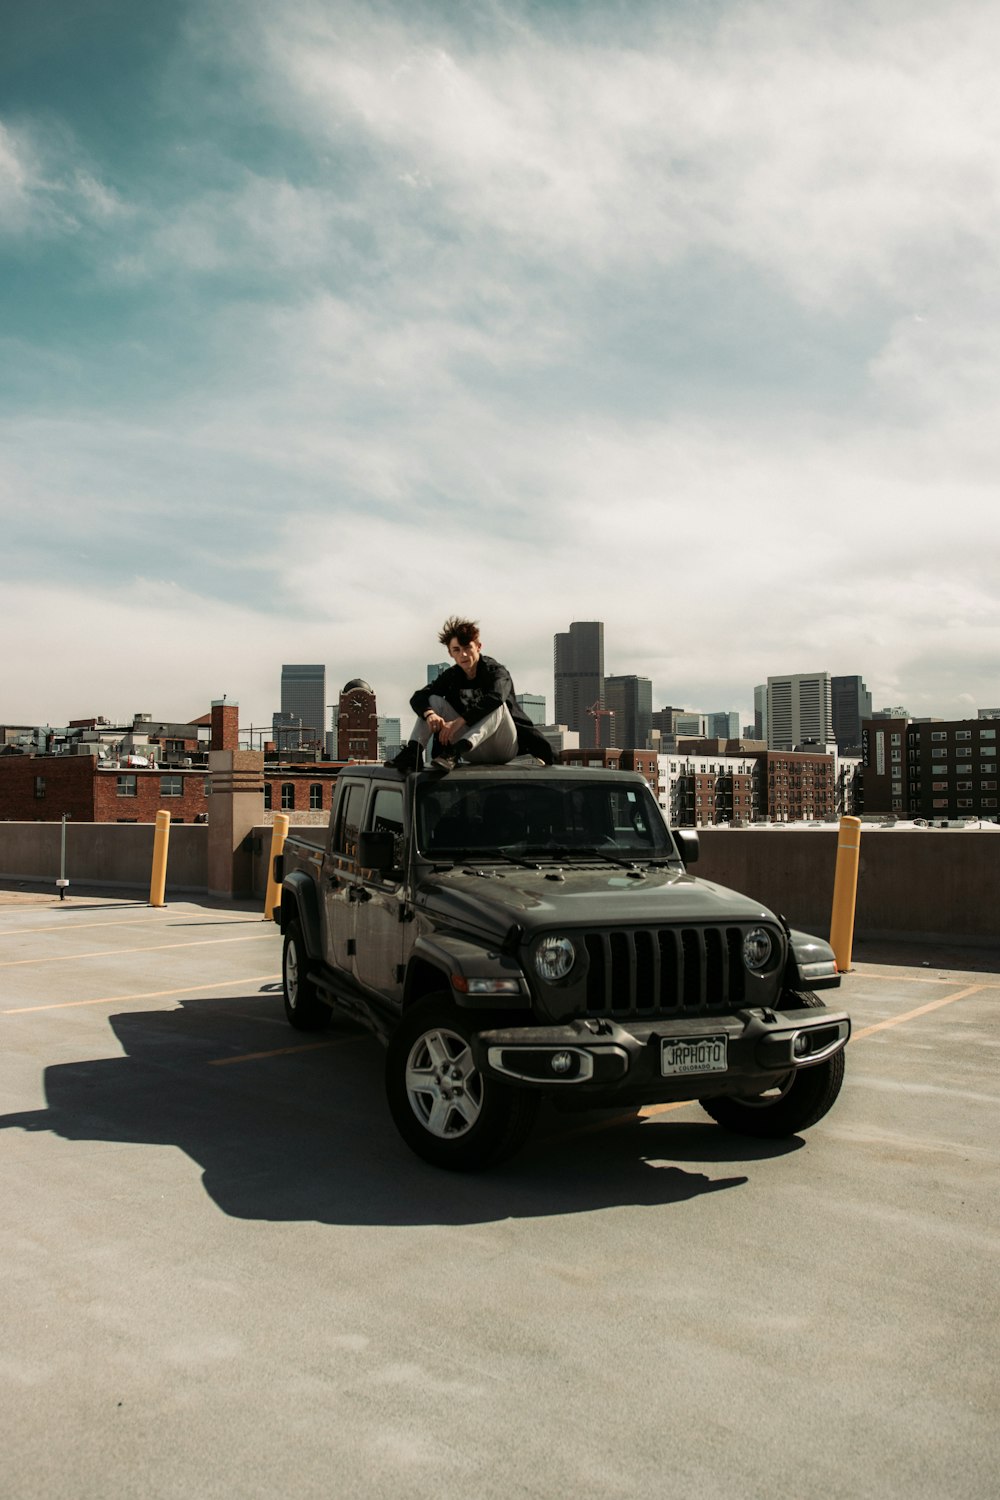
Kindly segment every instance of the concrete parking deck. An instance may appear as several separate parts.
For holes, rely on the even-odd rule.
[[[401,1146],[384,1108],[378,1043],[344,1026],[311,1040],[287,1029],[280,1004],[278,935],[256,909],[178,901],[159,911],[117,895],[59,902],[35,890],[0,897],[4,1321],[0,1363],[4,1493],[14,1497],[307,1496],[450,1497],[860,1497],[992,1500],[1000,1486],[1000,1259],[1000,954],[859,948],[840,997],[855,1018],[845,1088],[831,1116],[800,1139],[769,1145],[726,1135],[693,1104],[647,1111],[643,1119],[549,1116],[521,1156],[493,1174],[469,1178],[433,1172]]]

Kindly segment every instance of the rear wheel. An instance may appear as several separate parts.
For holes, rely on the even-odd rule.
[[[282,959],[282,978],[285,1015],[290,1025],[301,1031],[320,1031],[330,1023],[331,1010],[319,997],[306,971],[307,955],[299,923],[291,922],[285,932]]]
[[[511,1088],[477,1071],[470,1046],[471,1022],[444,993],[428,996],[406,1013],[391,1040],[386,1061],[386,1090],[390,1111],[401,1136],[415,1153],[437,1167],[476,1172],[510,1157],[523,1143],[537,1114],[537,1097],[528,1091]]]
[[[733,1132],[757,1137],[774,1138],[787,1137],[809,1127],[825,1116],[837,1098],[843,1081],[845,1063],[842,1051],[821,1063],[788,1073],[771,1088],[757,1095],[708,1098],[699,1101],[704,1109],[717,1122]]]

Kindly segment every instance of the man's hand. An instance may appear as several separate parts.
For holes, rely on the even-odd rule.
[[[439,715],[429,715],[427,720],[436,738],[441,744],[448,745],[454,744],[462,738],[467,726],[465,720],[460,718],[449,722],[444,721]]]

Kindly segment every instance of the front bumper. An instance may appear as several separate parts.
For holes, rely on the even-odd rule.
[[[626,1027],[608,1019],[588,1019],[557,1026],[507,1028],[480,1032],[471,1039],[479,1071],[502,1081],[578,1099],[580,1103],[625,1102],[651,1103],[723,1095],[760,1093],[791,1071],[820,1063],[843,1049],[850,1035],[851,1021],[845,1011],[808,1009],[776,1011],[754,1007],[730,1015],[635,1022]],[[722,1037],[726,1039],[725,1071],[686,1071],[680,1075],[663,1076],[661,1068],[662,1043]]]

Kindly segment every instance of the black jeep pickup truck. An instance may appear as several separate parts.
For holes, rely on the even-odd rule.
[[[850,1022],[845,1011],[827,1009],[814,992],[840,984],[830,946],[797,932],[753,899],[688,874],[699,848],[694,832],[670,831],[645,781],[637,774],[533,764],[460,767],[445,777],[426,772],[406,778],[381,765],[348,766],[341,772],[325,844],[292,835],[278,858],[285,1011],[290,1024],[303,1031],[322,1029],[335,1008],[372,1028],[387,1044],[386,1085],[389,1107],[401,1135],[417,1154],[442,1168],[479,1169],[507,1157],[523,1142],[543,1094],[565,1107],[631,1106],[696,1098],[720,1125],[754,1136],[788,1136],[814,1124],[830,1109],[841,1087]]]

